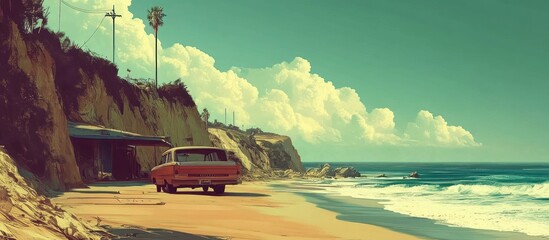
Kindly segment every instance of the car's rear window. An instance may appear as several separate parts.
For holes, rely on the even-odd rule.
[[[227,161],[227,157],[224,150],[212,149],[188,149],[184,150],[177,150],[175,153],[175,161],[180,162],[206,161]]]

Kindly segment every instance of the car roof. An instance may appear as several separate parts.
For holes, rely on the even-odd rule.
[[[176,147],[169,149],[162,154],[172,151],[183,150],[206,149],[217,150],[221,150],[225,151],[225,149],[216,147],[206,146],[185,146],[181,147]]]

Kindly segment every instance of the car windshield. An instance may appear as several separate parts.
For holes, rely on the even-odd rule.
[[[184,150],[177,150],[175,154],[176,156],[175,161],[180,162],[206,161],[227,161],[226,154],[224,150],[214,149],[186,149]]]

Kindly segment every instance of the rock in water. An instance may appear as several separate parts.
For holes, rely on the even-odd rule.
[[[353,167],[344,167],[340,168],[336,168],[334,172],[336,177],[342,177],[346,178],[351,177],[359,177],[362,175]]]
[[[414,178],[420,178],[420,176],[418,172],[417,171],[413,171],[415,172],[410,173],[409,177]]]

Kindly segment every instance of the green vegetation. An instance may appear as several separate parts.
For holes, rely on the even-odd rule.
[[[185,84],[179,79],[178,80],[162,85],[157,91],[159,96],[169,101],[178,102],[185,106],[190,107],[195,107],[196,105],[193,99],[189,93],[187,88]]]

